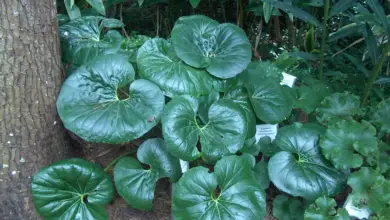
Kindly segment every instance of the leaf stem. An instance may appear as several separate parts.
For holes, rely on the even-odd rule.
[[[110,162],[104,169],[105,173],[106,172],[113,166],[121,159],[136,152],[136,150],[132,150],[132,151],[127,152],[119,156]]]
[[[321,42],[320,61],[319,79],[322,80],[323,80],[324,70],[325,50],[326,43],[327,37],[327,28],[328,16],[330,4],[330,0],[325,0],[324,13],[322,36]]]
[[[364,90],[363,95],[361,99],[361,105],[363,106],[367,100],[369,94],[376,79],[381,71],[382,67],[387,56],[387,54],[390,49],[390,43],[387,43],[381,54],[380,58],[376,64],[371,74],[371,76]]]

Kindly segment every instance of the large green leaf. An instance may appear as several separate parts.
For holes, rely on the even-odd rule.
[[[127,203],[136,208],[141,209],[152,209],[152,205],[156,183],[160,179],[166,177],[170,178],[171,182],[175,182],[180,178],[181,170],[179,159],[172,156],[168,153],[164,140],[157,138],[153,139],[149,139],[142,143],[137,152],[137,157],[140,162],[133,158],[129,157],[125,157],[119,160],[114,169],[114,177],[116,189],[121,197],[125,199]],[[142,166],[141,163],[150,165],[150,169],[145,170]]]
[[[321,106],[316,110],[318,114],[317,115],[317,120],[324,124],[332,124],[337,122],[342,119],[352,119],[352,115],[353,116],[360,113],[360,97],[347,93],[335,93],[325,98],[321,103]]]
[[[64,123],[65,127],[87,141],[93,142],[116,143],[124,143],[140,137],[152,128],[158,123],[164,107],[165,101],[162,91],[153,83],[142,79],[133,81],[135,76],[134,70],[132,66],[126,59],[126,57],[116,54],[111,54],[96,58],[95,60],[79,68],[68,77],[62,86],[57,102],[57,109],[60,116]]]
[[[247,126],[248,129],[247,134],[247,139],[254,137],[256,132],[256,118],[251,105],[248,94],[247,93],[245,88],[240,87],[240,88],[235,89],[225,93],[223,98],[228,99],[229,99],[240,105],[240,107],[244,110],[246,118]]]
[[[232,24],[221,24],[207,17],[200,15],[196,15],[192,16],[187,16],[179,18],[174,27],[171,34],[173,44],[176,52],[179,58],[189,65],[198,68],[206,68],[209,73],[219,78],[225,79],[234,77],[245,69],[249,63],[252,55],[250,42],[242,29]]]
[[[137,62],[141,77],[149,80],[159,85],[167,96],[172,97],[176,95],[188,94],[196,96],[207,94],[212,90],[213,82],[214,81],[213,77],[204,70],[200,69],[196,69],[186,64],[178,58],[172,46],[167,40],[156,38],[146,42],[138,51]]]
[[[104,23],[107,19],[102,17],[88,16],[71,21],[59,27],[59,32],[61,43],[62,51],[64,62],[78,66],[94,59],[99,56],[105,54],[115,53],[119,50],[123,38],[119,32],[112,30],[104,34],[103,34],[102,30]],[[110,28],[116,28],[112,21],[105,25],[110,24]],[[118,27],[124,24],[121,22],[116,23]]]
[[[335,207],[337,206],[336,202],[333,198],[325,197],[325,196],[319,198],[305,210],[304,217],[305,220],[349,220],[351,219],[345,209],[339,209],[336,211]]]
[[[175,220],[180,220],[197,219],[204,220],[208,219],[217,220],[240,219],[263,219],[266,214],[266,207],[265,194],[253,176],[252,165],[245,157],[231,156],[227,156],[218,161],[214,168],[214,172],[210,174],[209,170],[203,167],[195,167],[186,172],[176,185],[173,198],[173,216]]]
[[[381,26],[386,32],[389,37],[390,35],[390,27],[389,22],[387,18],[383,7],[380,1],[376,0],[366,0],[366,2],[372,10],[375,16],[375,18]]]
[[[216,91],[213,91],[207,95],[201,96],[198,97],[198,101],[199,105],[198,110],[198,116],[203,124],[207,124],[209,120],[208,117],[208,111],[211,105],[216,101],[220,99],[220,93]]]
[[[376,135],[376,129],[371,124],[364,120],[359,123],[352,120],[343,120],[335,124],[329,126],[326,132],[322,137],[320,146],[325,157],[333,163],[336,168],[342,169],[359,168],[363,163],[363,156],[371,156],[376,155],[377,151],[378,151]]]
[[[297,123],[292,125],[283,127],[279,131],[275,140],[276,144],[280,147],[282,151],[277,153],[271,157],[268,166],[270,179],[275,185],[279,189],[294,196],[301,196],[309,200],[314,200],[323,195],[335,195],[341,191],[346,180],[346,175],[342,172],[337,170],[331,166],[329,162],[325,160],[321,154],[318,144],[320,134],[323,133],[323,128],[315,124],[301,124]]]
[[[375,170],[367,167],[363,167],[358,171],[352,173],[348,180],[348,185],[352,186],[352,193],[351,195],[355,205],[359,206],[363,204],[367,205],[369,208],[375,212],[380,212],[384,210],[390,203],[390,181],[386,179]]]
[[[184,160],[189,161],[194,160],[202,156],[206,161],[213,162],[219,159],[223,156],[233,154],[242,148],[247,134],[247,125],[244,112],[239,105],[230,100],[224,99],[219,100],[213,103],[208,110],[208,122],[205,124],[201,124],[197,117],[199,106],[197,99],[190,96],[179,96],[172,99],[165,108],[162,118],[162,127],[164,139],[166,140],[170,154]],[[201,149],[202,153],[197,149],[197,145],[200,138]]]
[[[32,177],[32,196],[35,208],[40,215],[46,219],[73,220],[85,219],[86,220],[101,220],[108,219],[104,206],[112,200],[114,193],[114,189],[112,183],[108,174],[103,171],[99,166],[84,160],[77,158],[73,158],[60,161],[42,169]]]
[[[193,8],[196,8],[200,2],[200,0],[189,0],[190,3]]]
[[[273,10],[274,10],[272,5],[266,2],[263,2],[263,6],[264,18],[265,22],[268,24],[272,15]]]
[[[390,133],[390,98],[386,100],[385,100],[378,104],[374,114],[374,121],[380,125],[382,130],[385,132]]]
[[[272,124],[276,124],[284,120],[291,114],[292,108],[292,102],[289,98],[289,96],[285,94],[283,87],[278,83],[273,80],[265,79],[255,84],[248,84],[246,87],[248,91],[250,100],[257,117],[261,120],[267,123]]]
[[[280,69],[275,65],[268,61],[264,62],[254,61],[249,64],[247,68],[243,73],[239,75],[239,78],[245,83],[249,83],[254,84],[258,82],[262,82],[265,79],[271,79],[279,83],[283,80],[283,71]]]
[[[290,198],[284,195],[277,195],[273,202],[273,216],[274,216],[279,220],[301,220],[303,219],[304,209],[303,205],[301,201],[295,198]]]

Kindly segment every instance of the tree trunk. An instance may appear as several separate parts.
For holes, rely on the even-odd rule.
[[[39,219],[32,204],[30,189],[31,176],[35,174],[40,168],[65,157],[70,156],[69,145],[67,138],[56,112],[56,100],[63,78],[58,37],[57,33],[58,29],[55,0],[0,0],[0,146],[0,219],[7,220],[18,220]]]

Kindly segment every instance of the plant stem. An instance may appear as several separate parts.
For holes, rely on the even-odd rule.
[[[109,163],[104,169],[105,173],[106,172],[113,166],[121,159],[126,156],[130,155],[136,152],[136,150],[132,150],[132,151],[125,153],[116,158]]]
[[[123,14],[122,16],[123,3],[121,3],[119,7],[120,7],[120,15],[119,13],[120,17],[120,20],[123,24]],[[124,27],[122,27],[122,31],[126,38],[129,39],[130,39],[130,38]]]
[[[327,37],[327,26],[328,16],[330,4],[330,0],[325,0],[324,12],[323,27],[321,43],[320,62],[319,79],[322,80],[323,80],[324,70],[325,50],[326,43]]]
[[[385,60],[386,60],[387,54],[390,49],[390,43],[387,43],[384,49],[383,50],[380,58],[376,64],[372,72],[369,80],[364,90],[363,95],[361,99],[361,105],[364,105],[368,98],[369,94],[376,79],[381,71],[383,65]]]

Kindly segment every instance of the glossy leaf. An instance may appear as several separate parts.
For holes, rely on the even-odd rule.
[[[260,185],[262,189],[266,190],[269,186],[270,182],[268,172],[268,163],[264,161],[259,161],[255,166],[253,169],[254,173],[255,173],[255,177],[257,181]]]
[[[208,115],[208,111],[211,105],[216,101],[220,99],[220,95],[219,92],[215,91],[213,91],[207,95],[202,96],[198,97],[199,108],[198,109],[198,115],[203,124],[207,124],[209,120]]]
[[[295,198],[290,198],[284,195],[280,195],[276,196],[273,202],[273,216],[277,218],[279,220],[301,220],[303,219],[304,209],[303,205],[301,201]]]
[[[66,128],[73,132],[85,140],[91,142],[113,143],[117,144],[121,143],[125,143],[140,137],[152,128],[159,122],[164,106],[165,102],[163,94],[156,84],[142,79],[134,81],[135,74],[132,66],[126,59],[126,57],[116,54],[112,54],[99,57],[92,62],[80,67],[67,78],[62,86],[61,91],[57,100],[57,110]],[[118,97],[123,92],[124,98]]]
[[[164,140],[157,138],[153,139],[149,139],[142,143],[137,152],[137,157],[140,162],[133,158],[129,157],[125,157],[119,160],[114,169],[114,177],[116,189],[121,197],[126,200],[126,202],[135,208],[143,210],[148,210],[152,209],[152,205],[156,183],[160,179],[166,177],[170,178],[171,182],[177,181],[181,175],[181,169],[179,159],[172,156],[168,153]],[[145,170],[142,166],[141,163],[150,165],[150,169]]]
[[[321,154],[320,149],[318,145],[319,137],[323,132],[323,128],[315,124],[307,124],[303,125],[298,123],[288,126],[282,127],[278,133],[275,142],[282,151],[277,153],[271,157],[268,165],[269,175],[271,180],[278,189],[294,196],[300,196],[308,200],[314,200],[319,197],[324,195],[329,196],[337,194],[343,190],[343,186],[346,180],[346,175],[342,172],[337,170],[331,166],[329,162],[325,160]]]
[[[275,65],[268,61],[264,62],[255,61],[250,63],[247,68],[243,73],[239,75],[239,78],[245,83],[255,84],[256,83],[260,83],[265,79],[271,79],[279,83],[283,80],[283,71],[280,69]]]
[[[38,173],[33,176],[31,186],[33,202],[38,213],[45,219],[75,220],[82,219],[90,219],[103,220],[108,219],[104,206],[112,200],[114,193],[114,189],[112,183],[108,174],[103,171],[99,166],[84,160],[77,158],[73,158],[60,161],[41,169]]]
[[[390,98],[386,100],[385,100],[378,104],[377,108],[375,110],[374,117],[374,121],[381,126],[381,130],[387,133],[390,133]]]
[[[253,111],[248,94],[247,95],[246,89],[241,87],[234,90],[232,90],[224,94],[224,99],[229,99],[238,104],[244,110],[246,118],[247,128],[247,136],[246,138],[248,139],[255,136],[256,130],[256,119],[255,114]]]
[[[285,93],[282,86],[278,83],[272,80],[267,80],[265,79],[260,82],[255,84],[248,84],[246,87],[254,110],[257,117],[261,120],[267,123],[272,124],[276,124],[284,120],[291,114],[292,108],[292,103],[288,96]]]
[[[231,156],[227,156],[218,161],[214,168],[214,172],[210,174],[209,170],[203,167],[195,167],[186,172],[176,185],[173,197],[173,218],[176,220],[199,219],[211,219],[215,220],[238,219],[263,219],[266,214],[266,204],[264,192],[253,177],[252,166],[245,157]]]
[[[86,0],[93,8],[101,14],[105,16],[106,15],[105,10],[105,8],[102,0]]]
[[[257,156],[260,152],[260,145],[256,143],[256,138],[255,136],[246,140],[245,139],[244,145],[240,151],[242,153],[251,154],[249,155]]]
[[[328,40],[329,42],[333,42],[345,37],[347,37],[353,35],[360,34],[365,25],[364,23],[352,23],[342,27],[335,32],[331,33]]]
[[[197,120],[199,105],[196,98],[189,96],[179,96],[174,98],[167,104],[162,117],[162,124],[163,136],[167,143],[169,153],[183,160],[190,161],[194,160],[202,156],[205,161],[214,162],[223,156],[233,154],[242,148],[247,134],[247,124],[245,120],[245,114],[239,105],[230,100],[222,99],[215,102],[211,105],[208,111],[208,123],[202,124]],[[199,139],[202,153],[196,148]]]
[[[360,97],[347,93],[335,93],[325,98],[321,103],[321,106],[316,110],[318,114],[317,115],[317,120],[324,124],[332,124],[336,123],[340,120],[345,119],[352,119],[352,116],[356,115],[360,113]]]
[[[108,19],[101,17],[88,16],[77,19],[60,26],[59,31],[59,35],[60,35],[63,58],[65,62],[77,66],[83,65],[101,55],[116,53],[120,48],[123,38],[119,32],[112,30],[104,34],[102,32],[101,27],[99,24]],[[121,22],[116,25],[123,25]],[[115,26],[111,25],[110,26],[115,28]]]
[[[372,210],[375,212],[380,212],[387,207],[386,205],[390,204],[390,181],[386,179],[375,170],[367,167],[363,167],[358,171],[352,173],[348,180],[348,185],[352,186],[352,193],[351,195],[356,205],[360,205],[361,202],[365,204]]]
[[[316,200],[314,204],[312,204],[305,210],[304,219],[307,220],[321,220],[319,219],[328,220],[349,220],[351,219],[345,209],[339,209],[337,212],[335,208],[337,206],[336,202],[333,198],[325,197],[321,197]]]
[[[187,64],[196,68],[205,68],[212,75],[224,79],[231,78],[242,72],[250,62],[252,53],[250,43],[244,31],[235,25],[226,23],[222,25],[211,19],[201,15],[194,15],[179,18],[174,27],[171,34],[173,45],[178,57],[183,60]]]
[[[378,149],[377,145],[378,145],[376,137],[376,129],[371,124],[364,120],[360,123],[350,120],[343,120],[335,124],[329,126],[326,132],[322,137],[320,146],[325,157],[333,163],[336,168],[342,169],[359,168],[363,163],[363,156],[375,156]]]
[[[177,57],[172,45],[167,40],[156,38],[145,42],[138,52],[137,58],[137,62],[141,78],[147,79],[157,84],[163,91],[166,96],[173,97],[173,96],[187,94],[197,96],[207,94],[211,92],[214,80],[213,77],[204,70],[194,68],[186,64]]]
[[[338,14],[343,12],[348,9],[354,6],[357,2],[357,0],[338,0],[331,8],[330,12],[329,13],[329,17],[331,17]]]

